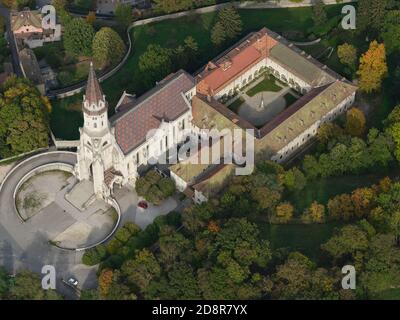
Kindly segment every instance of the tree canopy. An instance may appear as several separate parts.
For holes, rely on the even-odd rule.
[[[64,33],[63,38],[64,47],[66,51],[70,54],[74,56],[90,56],[92,53],[92,44],[95,32],[91,24],[90,24],[85,20],[81,18],[74,18],[66,24]]]
[[[125,45],[120,37],[117,32],[112,29],[108,27],[102,27],[95,35],[93,41],[92,47],[93,57],[96,64],[98,66],[102,69],[102,68],[115,65],[120,62],[125,53]]]
[[[6,157],[23,153],[47,146],[49,137],[49,114],[51,107],[47,98],[42,96],[29,80],[12,76],[2,86],[0,90],[0,157]]]

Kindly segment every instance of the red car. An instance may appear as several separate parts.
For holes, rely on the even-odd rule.
[[[148,205],[146,201],[141,201],[138,203],[138,207],[145,209],[149,208],[148,207]]]

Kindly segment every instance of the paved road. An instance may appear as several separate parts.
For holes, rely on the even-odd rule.
[[[38,157],[33,157],[27,162],[23,164],[6,179],[0,190],[0,265],[4,265],[9,271],[13,273],[19,269],[26,268],[32,271],[40,273],[43,266],[47,264],[55,266],[57,274],[57,290],[68,298],[72,299],[76,298],[72,290],[64,285],[61,281],[62,278],[67,278],[72,275],[76,277],[84,288],[92,288],[96,287],[96,267],[88,267],[80,263],[83,252],[63,251],[48,244],[48,239],[42,231],[34,230],[27,224],[22,223],[14,210],[14,204],[13,193],[16,185],[25,174],[34,168],[52,162],[62,162],[70,164],[76,164],[76,155],[72,153],[58,152],[51,152],[53,153],[39,155]]]

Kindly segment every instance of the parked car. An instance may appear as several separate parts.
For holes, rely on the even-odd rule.
[[[67,281],[68,284],[74,287],[77,287],[79,283],[78,280],[72,277],[70,277]]]
[[[148,207],[148,203],[145,201],[141,201],[138,203],[138,207],[145,209],[149,208]]]

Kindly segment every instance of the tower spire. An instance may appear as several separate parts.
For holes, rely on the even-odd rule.
[[[88,78],[85,95],[85,99],[88,103],[90,105],[94,104],[98,104],[99,101],[104,101],[104,96],[96,75],[93,64],[91,60]]]

